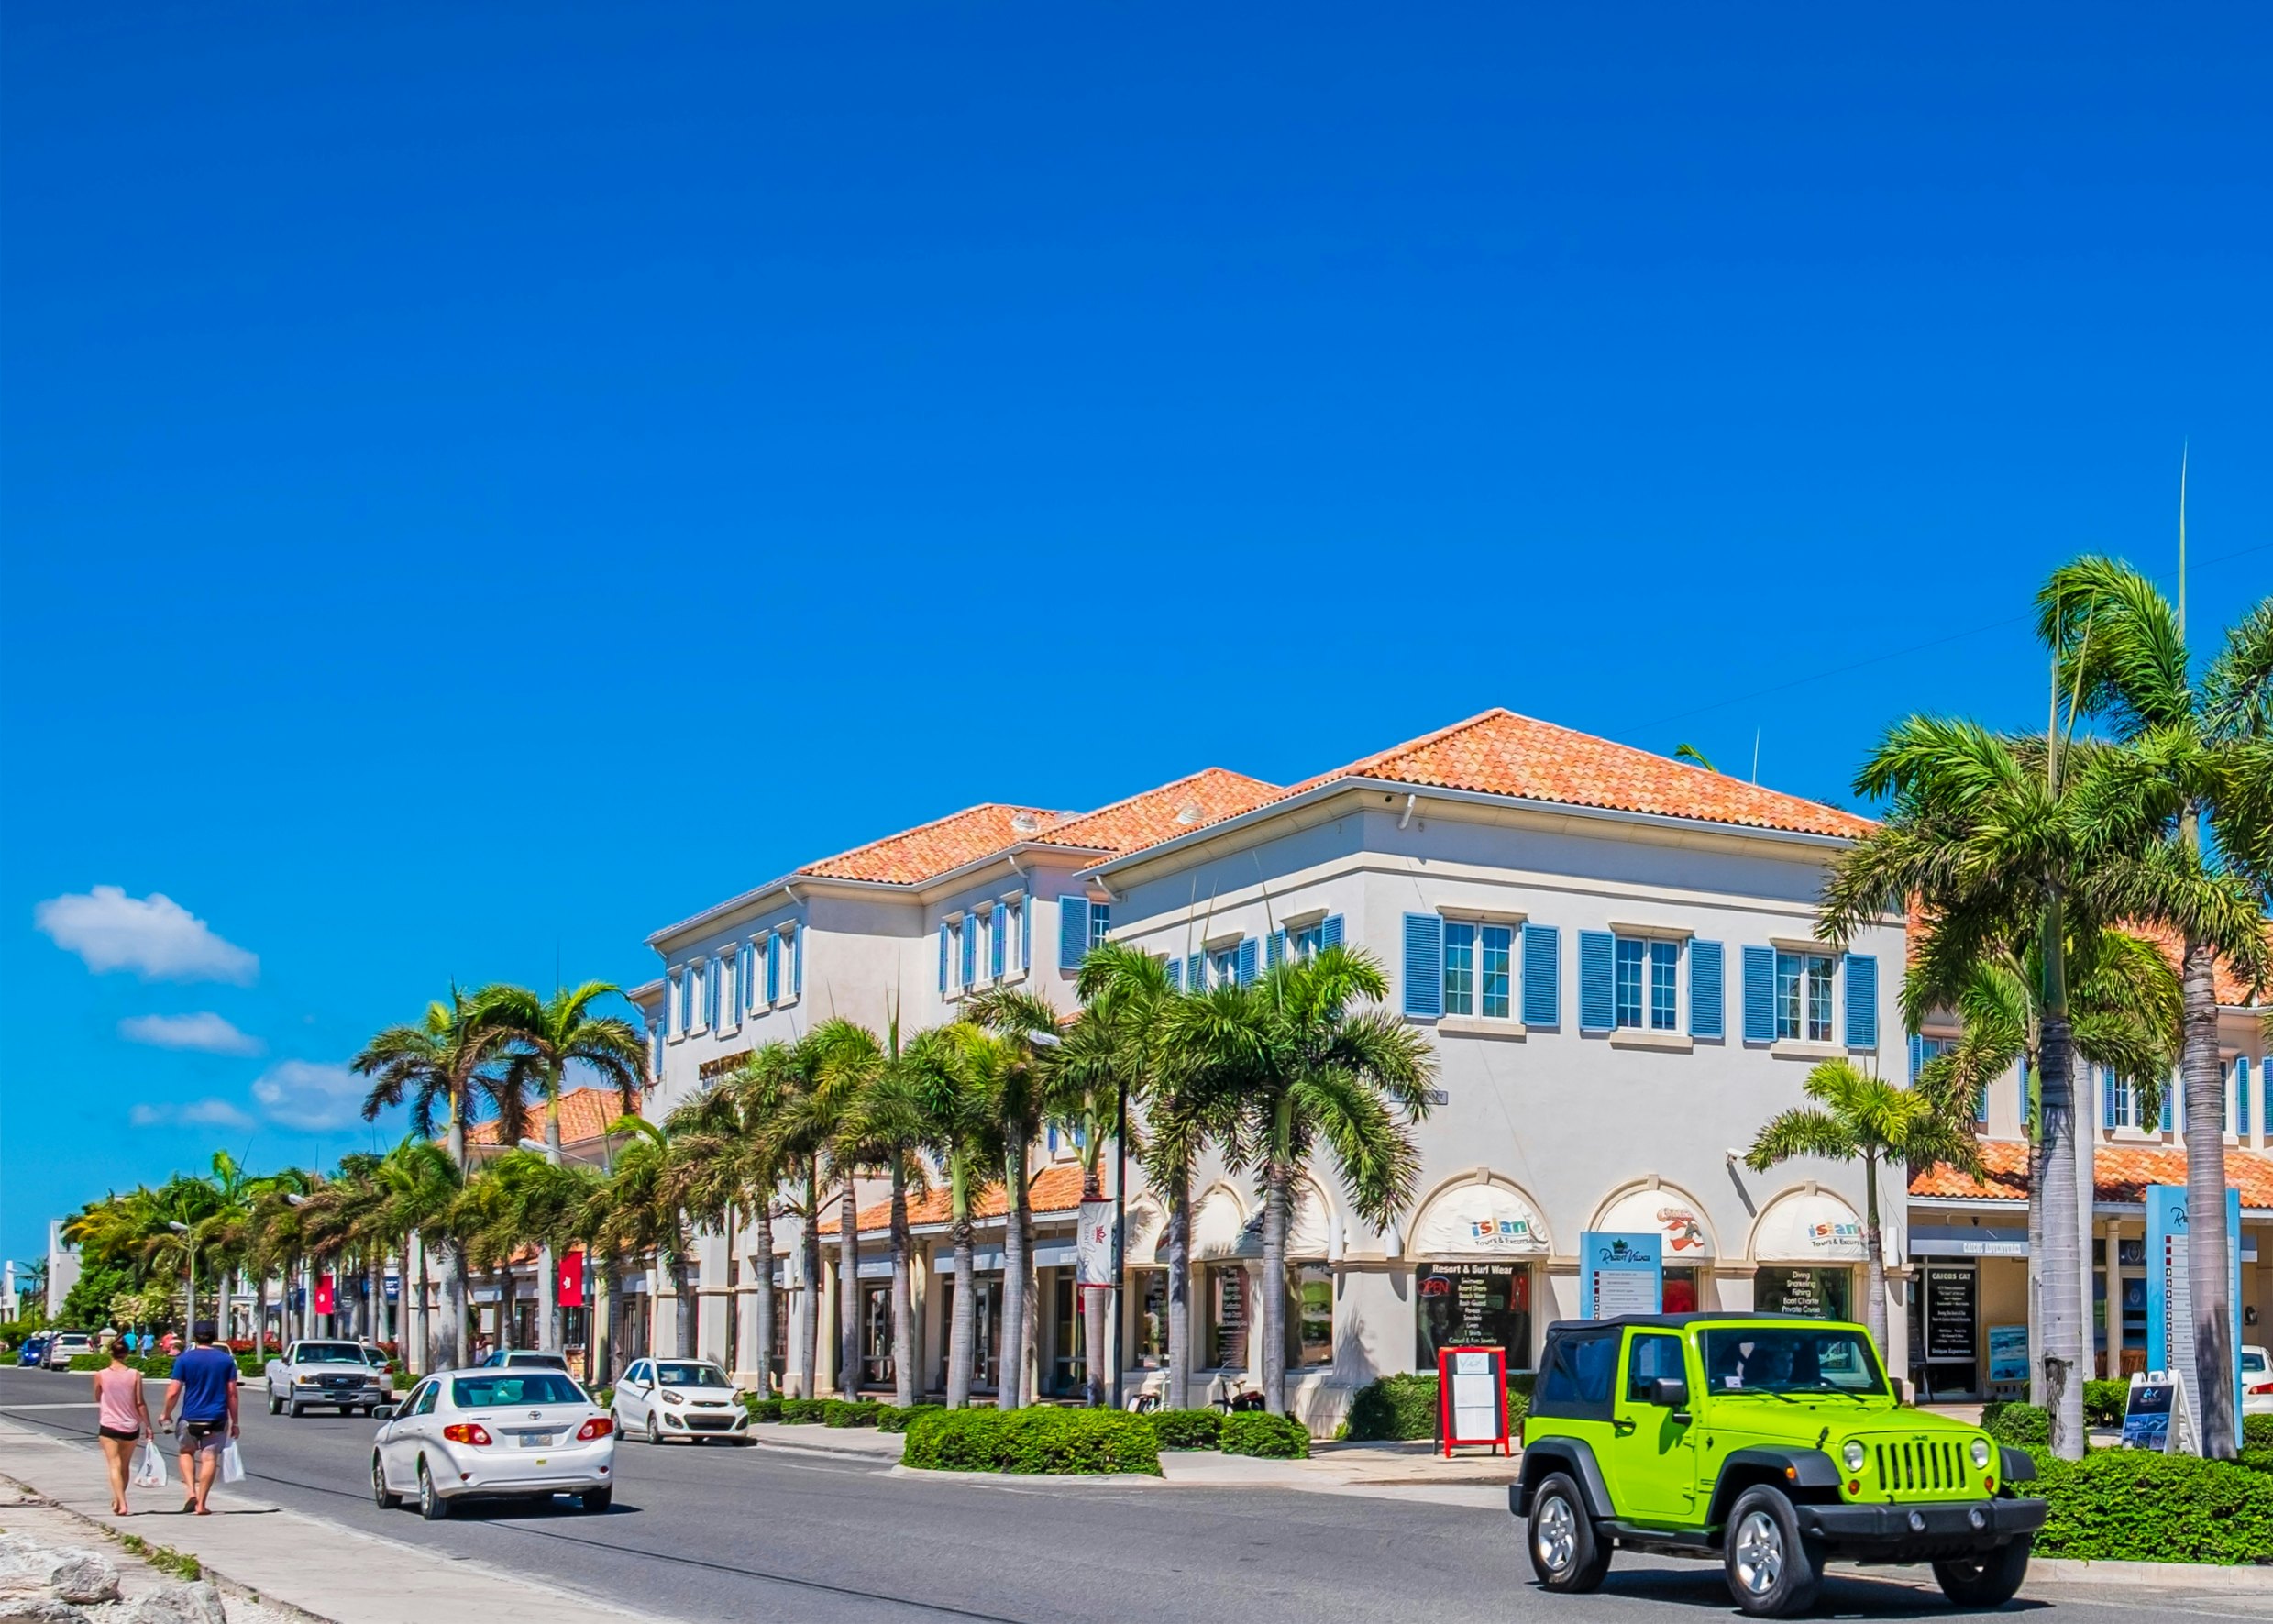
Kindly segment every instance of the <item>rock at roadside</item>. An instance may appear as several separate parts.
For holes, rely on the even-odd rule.
[[[31,1594],[0,1592],[0,1624],[83,1624],[86,1615],[45,1591]]]
[[[23,1599],[44,1593],[69,1604],[86,1606],[116,1601],[119,1595],[119,1574],[115,1565],[99,1552],[83,1548],[53,1548],[41,1546],[21,1536],[12,1536],[0,1543],[0,1598]]]
[[[212,1582],[171,1583],[139,1596],[107,1616],[106,1624],[226,1624],[226,1615],[221,1597]]]

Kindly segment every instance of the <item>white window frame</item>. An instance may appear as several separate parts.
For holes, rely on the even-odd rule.
[[[1837,955],[1780,947],[1774,949],[1771,989],[1774,1004],[1776,1041],[1819,1044],[1837,1044],[1836,989]],[[1793,1029],[1786,1028],[1787,1008],[1785,973],[1787,962],[1795,967],[1792,987],[1794,997],[1789,1010]],[[1815,991],[1819,984],[1823,992],[1823,1025],[1820,1033],[1814,1030]]]
[[[1457,1020],[1479,1020],[1519,1025],[1519,925],[1502,919],[1448,914],[1441,916],[1440,930],[1440,995],[1443,1017]],[[1505,1011],[1495,1014],[1485,1014],[1485,960],[1489,946],[1488,936],[1495,932],[1506,936]],[[1468,932],[1468,994],[1463,1007],[1456,1007],[1451,980],[1454,949],[1453,932]],[[1322,934],[1324,920],[1309,928]]]
[[[1655,934],[1613,934],[1613,1031],[1673,1035],[1682,1031],[1682,958],[1684,944],[1682,938]],[[1618,978],[1621,961],[1628,949],[1639,949],[1638,997],[1634,1021],[1628,1022],[1619,996]],[[1664,966],[1672,996],[1669,1018],[1661,1025],[1658,1020],[1658,974],[1661,957],[1670,954],[1670,961]]]

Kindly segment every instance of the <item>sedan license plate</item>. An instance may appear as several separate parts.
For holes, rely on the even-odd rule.
[[[516,1434],[518,1448],[531,1449],[550,1447],[555,1434],[549,1431],[536,1432],[524,1431]]]

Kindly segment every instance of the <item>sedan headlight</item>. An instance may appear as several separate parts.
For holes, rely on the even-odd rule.
[[[1842,1448],[1842,1458],[1849,1473],[1859,1473],[1868,1458],[1864,1444],[1858,1440],[1848,1440]]]
[[[668,1391],[663,1394],[664,1400],[667,1404],[677,1405],[683,1405],[686,1401],[682,1395],[675,1391]]]
[[[1991,1445],[1985,1438],[1977,1437],[1970,1445],[1970,1457],[1973,1464],[1977,1469],[1985,1468],[1989,1465],[1991,1459]]]

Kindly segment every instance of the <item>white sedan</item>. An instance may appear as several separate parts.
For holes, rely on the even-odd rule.
[[[644,1359],[634,1361],[614,1390],[614,1414],[619,1429],[657,1444],[669,1439],[723,1438],[741,1444],[752,1442],[748,1434],[748,1414],[728,1375],[716,1364],[702,1360]]]
[[[574,1494],[586,1512],[605,1512],[612,1501],[615,1425],[567,1375],[543,1369],[446,1371],[424,1378],[399,1407],[383,1406],[371,1462],[372,1497],[381,1509],[392,1508],[411,1495],[426,1520],[445,1519],[454,1500],[468,1497],[546,1498],[557,1494]]]
[[[2239,1349],[2244,1415],[2273,1414],[2273,1354],[2260,1345],[2245,1344]]]

